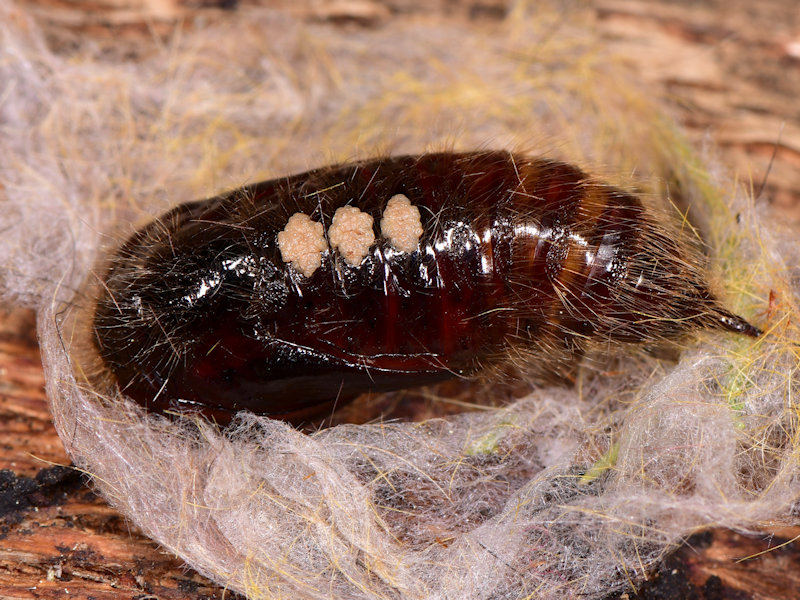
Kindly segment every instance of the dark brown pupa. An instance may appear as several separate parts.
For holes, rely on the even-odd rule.
[[[221,196],[176,207],[134,234],[111,259],[93,317],[93,340],[99,355],[126,395],[153,411],[193,406],[223,422],[242,409],[298,422],[368,390],[383,391],[434,382],[456,375],[467,376],[521,357],[534,374],[558,373],[581,356],[588,344],[611,341],[632,342],[672,339],[695,327],[715,327],[755,336],[760,331],[722,307],[710,293],[695,250],[658,221],[636,196],[592,179],[571,164],[503,152],[487,151],[391,157],[330,167],[247,186]],[[345,243],[334,240],[333,217],[342,206],[360,218],[363,254],[350,255]],[[393,196],[417,209],[421,235],[414,243],[414,212],[394,230],[413,236],[401,243],[379,227]],[[311,263],[295,257],[278,240],[292,216],[307,235],[296,240]]]

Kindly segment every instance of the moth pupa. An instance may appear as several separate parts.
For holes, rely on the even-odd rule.
[[[499,151],[396,156],[329,167],[251,185],[210,199],[179,205],[132,235],[108,262],[91,327],[96,351],[124,394],[152,411],[194,406],[223,423],[241,409],[298,422],[367,391],[385,391],[465,376],[503,365],[521,355],[533,375],[560,373],[595,343],[672,340],[695,328],[718,328],[757,337],[759,330],[724,308],[711,293],[696,250],[660,222],[638,197],[592,178],[572,164]]]

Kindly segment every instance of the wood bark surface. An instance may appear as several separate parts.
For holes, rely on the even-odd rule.
[[[87,487],[82,475],[73,468],[53,428],[46,399],[32,311],[17,309],[0,314],[0,599],[60,598],[145,599],[231,598],[236,596],[186,568],[179,559],[162,551]],[[755,190],[767,179],[760,199],[800,224],[800,12],[794,0],[755,2],[708,0],[699,3],[620,0],[595,3],[597,24],[609,44],[624,53],[657,93],[667,92],[682,123],[699,144],[708,136],[720,147],[721,161],[752,181]],[[789,600],[800,598],[800,526],[745,536],[726,530],[712,530],[693,536],[637,589],[615,594],[608,598]],[[236,0],[205,1],[161,0],[37,0],[28,4],[53,44],[68,44],[75,35],[112,36],[135,43],[161,31],[166,35],[177,20],[222,18],[225,10],[236,10]],[[508,7],[504,0],[408,0],[315,2],[311,0],[280,0],[271,4],[305,19],[330,21],[347,26],[390,26],[393,19],[409,18],[486,20],[501,19]]]

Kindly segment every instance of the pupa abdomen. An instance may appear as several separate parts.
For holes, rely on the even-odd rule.
[[[392,157],[331,167],[251,185],[211,199],[179,206],[135,233],[111,259],[93,321],[95,347],[125,394],[153,411],[193,405],[222,421],[240,409],[297,421],[368,390],[382,391],[430,383],[455,375],[467,376],[522,355],[535,373],[557,372],[591,342],[673,339],[693,327],[719,327],[755,336],[758,330],[720,306],[708,290],[696,251],[657,221],[636,196],[591,179],[574,166],[541,158],[489,151]]]

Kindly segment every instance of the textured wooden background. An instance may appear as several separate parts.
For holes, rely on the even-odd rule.
[[[599,26],[610,45],[622,51],[657,93],[667,93],[680,120],[699,144],[707,136],[720,146],[721,161],[760,186],[774,157],[761,200],[800,226],[800,11],[795,0],[756,2],[712,0],[689,2],[626,0],[594,3]],[[80,473],[72,469],[49,416],[36,340],[34,315],[25,309],[0,312],[0,595],[1,600],[40,598],[151,599],[230,598],[235,596],[204,579],[161,550],[87,488]],[[797,600],[800,596],[800,526],[747,537],[723,529],[698,533],[664,563],[637,592],[631,590],[608,598],[739,600],[750,599]],[[34,0],[25,4],[46,30],[51,44],[69,46],[79,36],[112,37],[120,43],[143,44],[160,35],[168,36],[177,21],[222,19],[238,6],[236,0]],[[276,0],[268,4],[307,20],[328,21],[343,27],[391,27],[393,21],[410,18],[490,21],[502,18],[509,4],[506,0],[349,0],[326,2],[310,0]]]

